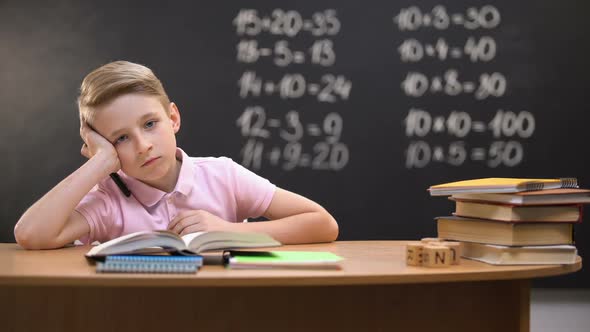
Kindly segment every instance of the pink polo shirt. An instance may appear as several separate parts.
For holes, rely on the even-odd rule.
[[[83,243],[102,242],[137,231],[166,229],[169,223],[181,212],[187,210],[204,210],[230,222],[241,222],[247,218],[261,216],[269,206],[275,191],[276,186],[228,158],[224,157],[216,158],[212,157],[198,158],[190,157],[180,149],[177,149],[177,158],[183,162],[176,186],[172,192],[168,193],[145,184],[119,171],[118,173],[133,195],[126,197],[109,176],[101,181],[83,198],[75,209],[86,218],[90,228],[89,234],[80,239]]]

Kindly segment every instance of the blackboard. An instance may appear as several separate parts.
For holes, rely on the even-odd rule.
[[[229,156],[280,186],[312,198],[330,210],[340,223],[340,240],[381,239],[415,239],[436,234],[434,216],[451,214],[454,205],[442,197],[430,197],[425,189],[431,184],[487,176],[526,177],[577,177],[582,186],[590,187],[589,159],[586,144],[590,139],[586,86],[589,71],[587,3],[580,1],[316,1],[304,4],[269,1],[215,2],[173,1],[122,1],[70,2],[3,1],[0,5],[0,80],[2,187],[0,241],[13,241],[12,227],[27,207],[82,163],[75,99],[82,77],[93,68],[110,61],[122,59],[145,64],[155,71],[180,109],[183,125],[178,137],[179,145],[191,156]],[[545,280],[543,286],[590,287],[586,271],[569,276]],[[577,246],[582,255],[589,254],[590,232],[585,224],[576,225]]]

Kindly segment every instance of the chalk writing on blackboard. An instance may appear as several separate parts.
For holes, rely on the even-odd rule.
[[[286,171],[302,168],[333,171],[343,170],[350,160],[349,147],[341,141],[345,121],[340,113],[329,110],[324,111],[321,105],[347,102],[350,97],[354,83],[346,76],[330,70],[337,61],[336,45],[331,38],[341,33],[342,23],[334,9],[319,10],[306,17],[295,10],[276,9],[269,13],[262,13],[255,9],[240,9],[232,22],[238,39],[236,47],[236,61],[246,67],[237,80],[237,94],[245,103],[243,111],[236,119],[236,125],[245,141],[241,150],[241,164],[255,170],[265,167],[279,167]],[[293,109],[287,101],[308,98],[315,103],[314,113],[326,113],[318,120],[317,114],[310,118],[308,108]],[[267,78],[269,71],[273,74],[273,78]],[[311,72],[315,78],[308,77]]]

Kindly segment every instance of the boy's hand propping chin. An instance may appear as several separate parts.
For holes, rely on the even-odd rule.
[[[89,159],[100,153],[102,153],[107,156],[112,162],[107,164],[113,165],[109,167],[109,173],[117,172],[121,167],[117,152],[113,144],[111,143],[88,125],[83,123],[80,128],[80,135],[84,143],[81,149],[81,154],[85,157]]]
[[[191,210],[187,211],[184,211],[178,214],[169,224],[168,229],[177,234],[182,236],[186,234],[203,231],[210,231],[215,230],[226,231],[230,230],[232,223],[226,221],[204,210]]]

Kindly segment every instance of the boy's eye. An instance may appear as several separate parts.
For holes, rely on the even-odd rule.
[[[120,137],[116,139],[115,143],[119,143],[123,142],[128,139],[128,136],[127,135],[124,135],[120,136]]]
[[[145,126],[146,128],[150,128],[154,126],[155,126],[156,122],[157,121],[151,120],[147,122],[146,122]]]

